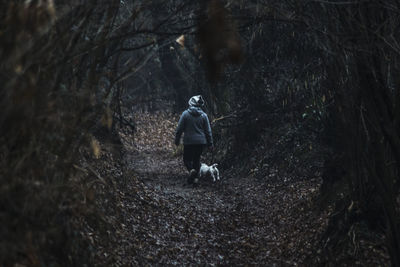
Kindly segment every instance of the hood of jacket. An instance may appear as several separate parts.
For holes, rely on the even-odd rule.
[[[204,101],[201,95],[196,95],[198,96],[194,96],[190,98],[188,102],[190,108],[191,107],[202,107],[204,105]]]
[[[191,115],[196,117],[201,115],[203,112],[201,108],[200,107],[190,106],[188,109],[188,111]]]

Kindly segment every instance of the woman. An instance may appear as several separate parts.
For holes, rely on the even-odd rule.
[[[211,128],[207,114],[200,108],[204,105],[204,101],[201,95],[190,97],[189,104],[189,108],[183,112],[179,120],[176,132],[175,143],[178,147],[182,133],[184,133],[183,143],[184,147],[183,160],[185,165],[189,172],[189,176],[188,183],[198,182],[198,175],[200,167],[200,157],[205,146],[212,147],[213,143]]]

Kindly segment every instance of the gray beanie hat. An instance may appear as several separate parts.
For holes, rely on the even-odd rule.
[[[190,98],[189,102],[188,102],[190,107],[202,107],[204,105],[204,101],[201,95],[196,95],[198,96],[194,96]]]

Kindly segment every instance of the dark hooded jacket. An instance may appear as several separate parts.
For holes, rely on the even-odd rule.
[[[203,101],[201,97],[197,96],[190,98],[189,103],[190,107],[182,113],[178,125],[176,132],[175,140],[175,144],[179,146],[181,136],[184,132],[183,144],[186,145],[199,144],[211,146],[213,145],[212,133],[208,117],[206,113],[199,107],[203,104],[197,100]]]

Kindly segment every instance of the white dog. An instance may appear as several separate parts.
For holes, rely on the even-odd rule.
[[[217,169],[218,164],[214,164],[210,166],[204,163],[201,163],[200,172],[199,176],[201,177],[199,178],[203,178],[209,176],[210,176],[213,178],[213,182],[217,181],[215,180],[220,180],[219,173],[218,167]]]

